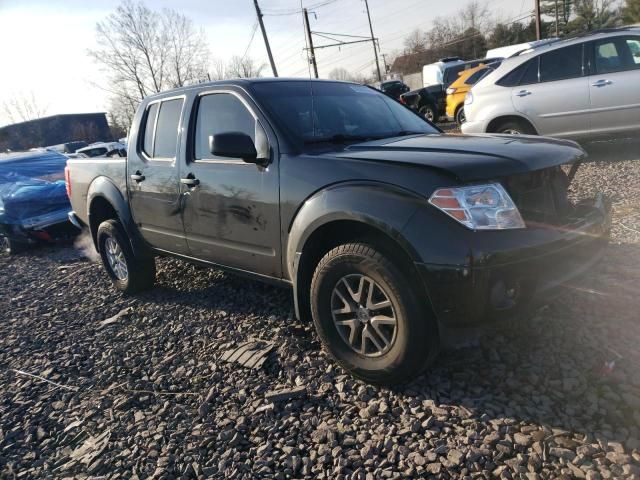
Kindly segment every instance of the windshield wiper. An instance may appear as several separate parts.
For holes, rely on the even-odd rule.
[[[403,136],[416,135],[420,135],[428,133],[429,132],[425,132],[409,131],[404,130],[395,133],[391,136]]]
[[[305,140],[305,144],[330,143],[344,143],[354,141],[358,142],[379,139],[380,137],[369,136],[349,135],[341,134],[337,134],[329,137],[321,137],[309,139]]]

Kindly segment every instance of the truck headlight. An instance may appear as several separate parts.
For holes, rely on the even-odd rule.
[[[496,230],[526,228],[524,222],[515,204],[501,184],[495,183],[491,184],[437,189],[430,197],[429,203],[468,228],[474,230]]]
[[[465,105],[470,105],[473,103],[474,99],[474,97],[472,91],[470,91],[466,94],[464,102]]]

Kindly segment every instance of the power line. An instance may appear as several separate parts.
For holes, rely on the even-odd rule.
[[[247,55],[247,54],[255,36],[256,30],[257,32],[258,22],[256,21],[253,26],[252,29],[252,33],[248,44],[242,57],[243,60]]]
[[[279,11],[277,9],[264,12],[263,14],[270,16],[285,16],[298,15],[303,11],[302,4],[300,9],[287,10]],[[308,10],[317,9],[336,2],[339,0],[325,0],[327,1],[320,2],[316,4],[307,6],[306,9]]]

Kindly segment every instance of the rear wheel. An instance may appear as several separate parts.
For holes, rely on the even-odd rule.
[[[0,236],[0,253],[4,256],[9,256],[17,254],[23,251],[27,248],[27,245],[12,238],[4,235]]]
[[[535,135],[536,133],[529,125],[524,122],[516,120],[508,120],[497,125],[495,129],[495,133],[506,134],[518,135],[520,134]]]
[[[435,123],[436,119],[436,114],[435,109],[432,105],[428,104],[419,108],[419,113],[427,120],[432,123]]]
[[[420,374],[436,357],[438,350],[438,333],[435,320],[408,278],[394,262],[370,245],[359,243],[351,243],[334,248],[323,257],[314,273],[311,288],[311,297],[313,320],[324,347],[339,364],[356,377],[375,384],[396,384],[405,382]]]
[[[108,220],[100,224],[97,235],[98,249],[104,266],[115,287],[126,293],[135,293],[152,287],[155,280],[155,261],[153,257],[142,257],[135,256],[122,226],[117,220]]]

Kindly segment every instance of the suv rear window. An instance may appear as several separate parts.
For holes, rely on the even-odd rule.
[[[583,74],[583,44],[577,44],[551,51],[540,55],[540,82],[546,82],[581,77]]]

